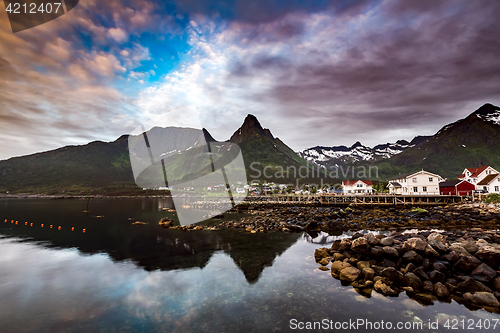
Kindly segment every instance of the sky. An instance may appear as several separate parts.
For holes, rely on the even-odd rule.
[[[266,128],[296,151],[315,146],[351,145],[357,141],[369,146],[403,139],[410,140],[417,135],[432,135],[445,125],[465,117],[485,103],[500,104],[500,1],[450,1],[428,0],[409,1],[247,0],[80,0],[78,5],[66,14],[45,24],[13,34],[3,1],[0,6],[0,159],[46,151],[67,145],[84,144],[94,140],[113,141],[123,134],[131,133],[140,123],[160,117],[170,126],[206,127],[217,140],[227,140],[241,124],[247,114],[254,114]]]

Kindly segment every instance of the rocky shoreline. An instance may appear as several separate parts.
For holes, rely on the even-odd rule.
[[[334,278],[341,280],[343,284],[352,286],[361,295],[370,296],[373,290],[387,296],[398,296],[403,291],[411,298],[422,304],[431,305],[437,300],[448,302],[455,301],[472,309],[482,308],[491,312],[500,313],[500,231],[486,231],[478,228],[469,230],[459,230],[438,232],[424,231],[413,233],[401,233],[394,231],[388,236],[355,233],[352,237],[335,241],[331,247],[316,249],[315,260],[321,265],[319,269],[330,272]]]
[[[173,221],[164,227],[183,230],[215,230],[223,228],[238,229],[253,233],[270,231],[275,230],[283,232],[318,232],[323,231],[329,233],[335,232],[363,230],[395,230],[412,228],[450,228],[479,227],[489,229],[498,227],[500,223],[500,205],[493,204],[472,203],[474,204],[458,204],[441,207],[415,208],[371,208],[349,207],[345,208],[331,207],[291,207],[275,205],[274,207],[268,208],[253,206],[239,208],[238,212],[246,215],[236,221],[224,221],[215,226],[194,225],[182,226],[174,225]]]

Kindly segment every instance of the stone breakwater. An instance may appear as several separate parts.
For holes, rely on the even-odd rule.
[[[409,234],[394,231],[388,236],[356,233],[350,238],[335,241],[330,248],[320,248],[315,250],[315,260],[321,265],[319,269],[330,272],[333,277],[342,281],[343,285],[350,285],[360,294],[370,296],[373,290],[387,296],[397,296],[403,292],[420,303],[430,305],[437,300],[450,302],[451,299],[472,309],[483,308],[491,312],[500,313],[500,231],[487,231],[477,228],[467,230],[459,230],[439,232],[421,231]]]
[[[442,207],[433,207],[424,209],[418,208],[393,208],[377,209],[350,207],[343,209],[332,207],[289,207],[277,205],[270,208],[251,206],[239,211],[247,215],[235,221],[225,221],[215,226],[190,225],[186,226],[176,226],[172,223],[162,226],[174,229],[189,230],[215,230],[221,228],[231,228],[238,229],[253,233],[275,230],[286,232],[299,232],[306,231],[311,232],[326,231],[324,232],[355,230],[389,230],[409,228],[428,228],[432,227],[447,228],[481,227],[491,229],[500,225],[500,206],[491,204],[458,204]]]

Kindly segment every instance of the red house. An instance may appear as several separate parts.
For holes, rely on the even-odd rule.
[[[443,182],[439,183],[440,190],[440,194],[443,195],[471,195],[472,191],[476,190],[475,189],[475,185],[467,181],[463,180],[455,180],[453,181]]]

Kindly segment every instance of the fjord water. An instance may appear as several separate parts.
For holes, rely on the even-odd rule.
[[[273,232],[262,234],[251,234],[236,230],[204,231],[183,231],[163,229],[156,224],[162,216],[175,216],[162,210],[171,206],[171,201],[164,199],[109,199],[89,200],[1,199],[0,204],[0,332],[291,332],[290,319],[302,322],[328,320],[340,322],[361,319],[370,321],[399,322],[424,321],[424,331],[437,331],[426,328],[428,322],[439,320],[441,331],[449,331],[443,326],[447,319],[500,319],[499,315],[482,311],[471,311],[456,303],[436,303],[432,306],[423,306],[402,294],[396,298],[385,297],[373,292],[371,299],[357,294],[352,287],[344,287],[327,272],[319,271],[314,260],[314,250],[347,235],[331,236]],[[225,219],[239,219],[237,214],[226,214]],[[133,221],[143,221],[145,225],[132,226]],[[341,331],[355,331],[349,328]]]

